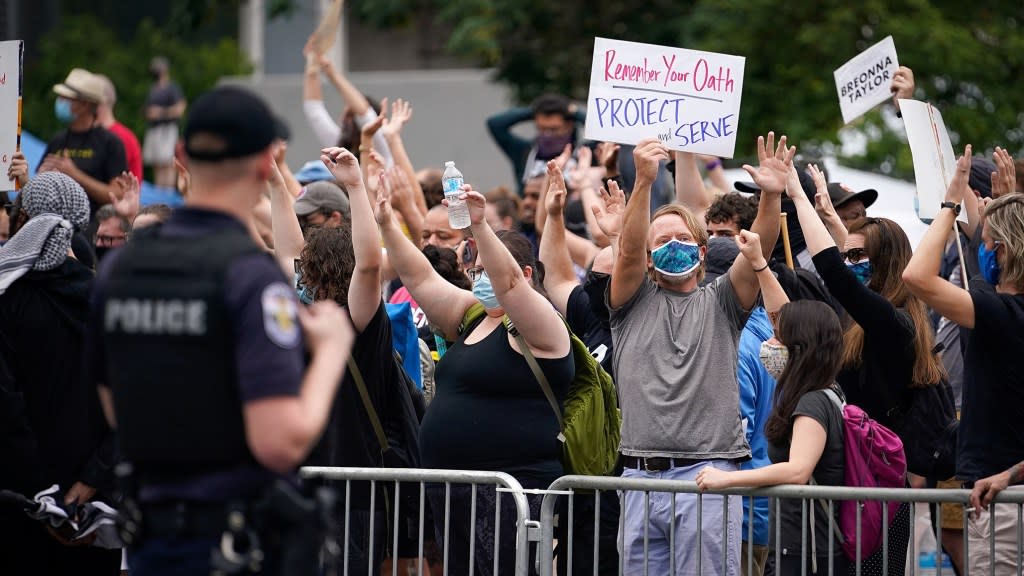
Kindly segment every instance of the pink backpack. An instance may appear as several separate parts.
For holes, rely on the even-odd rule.
[[[844,422],[845,484],[850,487],[889,488],[905,488],[907,465],[902,441],[895,433],[872,419],[859,407],[845,403],[834,389],[826,389],[827,394],[843,415]],[[868,558],[881,547],[883,538],[882,501],[868,501],[844,500],[839,505],[839,538],[846,556],[853,561],[857,561],[857,507],[861,506],[860,559]],[[888,517],[886,526],[890,526],[899,510],[897,505],[888,505]]]

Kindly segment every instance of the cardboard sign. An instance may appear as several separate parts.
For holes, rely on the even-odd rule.
[[[844,122],[848,123],[890,98],[893,77],[899,66],[893,39],[889,36],[853,58],[834,72],[835,80]]]
[[[905,125],[913,159],[917,191],[915,200],[918,217],[923,220],[933,220],[939,211],[947,190],[956,170],[956,156],[940,112],[930,104],[914,100],[900,99],[900,108]],[[959,220],[966,222],[968,217],[965,212],[960,212]]]
[[[15,190],[15,183],[6,177],[13,156],[20,148],[21,120],[21,105],[23,40],[0,42],[0,175],[0,191]]]
[[[740,109],[745,58],[737,56],[598,38],[595,42],[585,133],[587,139],[632,144],[646,138],[658,137],[671,149],[727,157],[733,156]]]

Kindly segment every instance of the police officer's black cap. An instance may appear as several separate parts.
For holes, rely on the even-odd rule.
[[[186,154],[192,159],[210,162],[246,157],[266,150],[276,137],[275,117],[262,99],[249,90],[235,86],[221,86],[201,95],[191,106],[184,132],[184,145]]]

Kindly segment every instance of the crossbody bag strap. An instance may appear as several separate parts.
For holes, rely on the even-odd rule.
[[[566,442],[562,431],[564,427],[562,415],[556,398],[547,380],[536,359],[522,336],[512,323],[509,317],[505,315],[503,322],[508,332],[513,335],[521,351],[550,405],[556,417],[559,427],[558,439],[562,442]]]
[[[382,453],[390,450],[390,445],[388,441],[377,412],[374,407],[370,398],[364,379],[360,370],[354,359],[350,357],[347,363],[349,370],[355,383],[365,409],[367,413],[381,449]]]

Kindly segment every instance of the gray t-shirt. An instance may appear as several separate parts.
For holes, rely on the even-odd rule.
[[[708,460],[749,458],[750,452],[741,423],[737,380],[738,344],[741,330],[750,313],[740,305],[727,273],[712,282],[687,294],[661,289],[647,277],[635,295],[619,309],[611,310],[611,326],[614,344],[614,365],[623,419],[620,450],[625,455],[640,457],[666,457]]]

